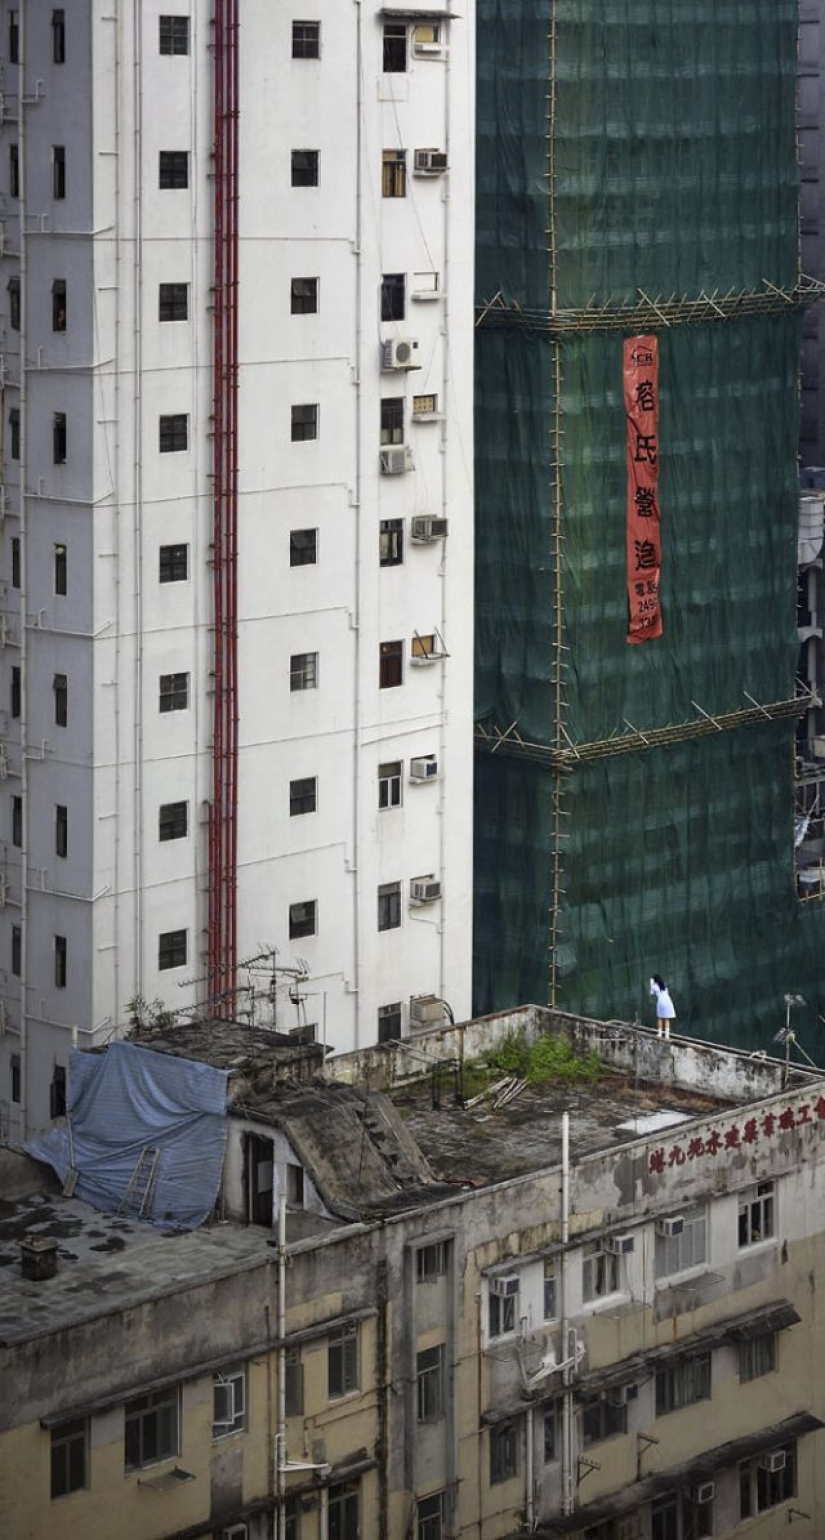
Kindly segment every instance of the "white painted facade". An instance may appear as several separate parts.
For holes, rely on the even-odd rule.
[[[260,0],[240,4],[239,630],[238,958],[275,946],[283,966],[308,965],[302,1018],[342,1050],[376,1041],[379,1008],[401,1003],[401,1031],[408,1032],[410,996],[430,993],[469,1014],[471,934],[473,15],[425,12],[440,45],[419,52],[414,11],[319,0],[295,12],[320,23],[319,58],[294,58],[292,9]],[[3,903],[0,909],[0,1135],[14,1139],[48,1122],[54,1065],[65,1065],[73,1028],[83,1046],[117,1032],[136,993],[174,1008],[204,999],[208,877],[206,814],[212,786],[212,355],[213,211],[212,8],[176,0],[174,15],[189,17],[188,53],[160,54],[159,25],[172,0],[66,0],[64,62],[55,62],[54,9],[35,0],[0,1],[0,177],[4,515],[0,528],[0,851]],[[403,435],[414,469],[381,473],[381,399],[403,398]],[[382,197],[383,150],[406,150],[406,196]],[[404,318],[381,321],[383,274],[404,274]],[[188,187],[158,187],[163,151],[188,152]],[[378,931],[378,886],[401,883],[400,925]],[[403,561],[379,564],[380,522],[403,520]],[[405,26],[406,70],[382,70],[386,24]],[[187,319],[160,321],[160,284],[187,285]],[[415,340],[416,370],[382,370],[382,343]],[[402,684],[379,687],[380,644],[402,642]],[[401,763],[401,805],[379,807],[379,764]],[[318,186],[292,186],[292,150],[318,151]],[[160,712],[160,678],[188,675],[186,709]],[[186,449],[160,453],[160,417],[186,417]],[[186,546],[186,579],[160,582],[160,547]],[[292,314],[292,279],[317,278],[317,313]],[[160,806],[186,803],[186,835],[159,840]],[[290,815],[290,781],[316,779],[316,811]],[[315,563],[290,565],[290,532],[317,530]],[[290,939],[290,904],[315,902],[315,934]],[[291,690],[291,658],[317,654],[316,687]],[[317,438],[292,441],[292,406],[317,407]],[[447,518],[448,537],[413,543],[413,517]],[[414,175],[416,148],[446,152],[448,172]],[[160,936],[185,931],[185,959],[160,967]],[[442,898],[414,906],[410,881],[427,875],[442,883]],[[422,664],[411,661],[417,634],[449,656]],[[66,283],[66,329],[55,331],[55,281]],[[55,463],[55,413],[66,417],[66,463]],[[433,755],[437,777],[412,780],[410,760]],[[54,146],[65,148],[65,197],[56,197]],[[66,675],[66,726],[57,723],[55,676]],[[413,421],[413,396],[435,396],[435,410]],[[286,995],[278,999],[279,1027],[299,1024]],[[57,807],[66,808],[66,855],[58,854]],[[9,62],[15,17],[20,65]],[[20,287],[19,331],[14,325],[14,280]],[[56,946],[65,937],[65,980]]]

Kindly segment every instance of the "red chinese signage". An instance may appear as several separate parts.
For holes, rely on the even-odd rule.
[[[753,1151],[754,1147],[805,1125],[825,1122],[825,1097],[820,1096],[814,1104],[804,1102],[796,1106],[786,1106],[778,1112],[769,1111],[759,1116],[749,1116],[741,1123],[733,1123],[725,1129],[714,1129],[702,1135],[695,1135],[686,1141],[676,1142],[669,1147],[661,1146],[649,1152],[648,1169],[651,1174],[662,1175],[669,1168],[680,1167],[698,1160],[743,1148]]]
[[[661,637],[663,630],[659,593],[661,556],[660,515],[657,486],[659,453],[658,432],[658,340],[655,334],[625,338],[623,362],[624,396],[627,431],[627,581],[629,608],[627,642],[636,643]]]

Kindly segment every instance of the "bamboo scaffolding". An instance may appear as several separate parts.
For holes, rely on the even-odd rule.
[[[556,255],[552,213],[552,136],[551,132],[548,176],[551,181],[551,218],[548,232],[551,269],[551,303],[548,310],[528,309],[507,300],[499,290],[492,300],[477,308],[476,326],[516,327],[553,334],[621,329],[635,330],[700,322],[710,320],[722,321],[748,314],[777,314],[792,308],[800,309],[825,299],[825,283],[803,274],[792,289],[783,289],[764,279],[762,289],[709,295],[704,292],[692,299],[687,296],[651,297],[638,290],[640,298],[636,303],[605,301],[597,306],[592,304],[580,309],[556,307],[555,272]]]

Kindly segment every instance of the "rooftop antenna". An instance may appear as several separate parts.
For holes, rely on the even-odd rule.
[[[785,1025],[774,1035],[773,1042],[784,1044],[785,1052],[785,1058],[782,1082],[783,1090],[786,1086],[789,1078],[790,1056],[790,1050],[791,1044],[797,1042],[796,1033],[791,1027],[791,1012],[793,1008],[806,1004],[804,997],[796,993],[785,993],[784,1000],[786,1011]]]

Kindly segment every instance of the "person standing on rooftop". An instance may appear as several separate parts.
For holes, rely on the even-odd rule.
[[[653,975],[650,981],[650,994],[656,998],[657,1030],[657,1036],[669,1041],[671,1024],[675,1024],[675,1008],[665,981],[660,975]]]

